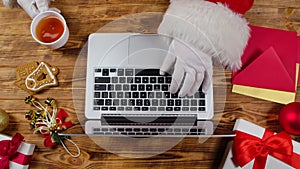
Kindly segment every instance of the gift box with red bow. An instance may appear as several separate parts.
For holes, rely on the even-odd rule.
[[[227,169],[300,169],[300,143],[293,141],[287,133],[283,132],[279,133],[275,133],[271,131],[242,119],[238,119],[235,124],[234,129],[236,135],[233,141],[229,143],[225,154],[226,156],[220,168]]]
[[[0,134],[0,169],[9,169],[7,168],[14,169],[25,169],[29,168],[29,164],[31,160],[31,158],[35,148],[35,145],[24,142],[24,138],[21,134],[17,133],[13,138],[3,135]]]

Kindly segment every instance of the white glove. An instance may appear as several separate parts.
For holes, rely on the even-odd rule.
[[[46,12],[44,11],[52,10],[56,11],[60,13],[60,12],[61,11],[56,8],[51,8],[49,9],[50,0],[17,0],[18,3],[32,19],[38,14],[41,12]]]
[[[187,95],[190,96],[194,95],[199,89],[202,83],[202,91],[207,92],[212,82],[212,76],[213,72],[212,63],[211,57],[191,45],[181,42],[177,40],[173,40],[170,45],[168,53],[160,69],[160,74],[163,75],[167,72],[170,71],[174,64],[174,70],[172,76],[172,81],[169,90],[172,93],[176,93],[181,86],[179,93],[179,97],[183,97]]]

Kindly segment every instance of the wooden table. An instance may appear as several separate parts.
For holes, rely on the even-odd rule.
[[[75,0],[56,0],[51,6],[59,8],[66,19],[70,30],[70,37],[68,42],[63,48],[56,50],[51,50],[36,43],[31,37],[29,28],[31,20],[22,9],[15,8],[11,9],[0,6],[0,83],[0,107],[8,112],[10,117],[10,123],[8,127],[3,133],[11,136],[18,132],[25,136],[26,141],[37,144],[30,167],[35,168],[218,168],[221,162],[226,145],[231,138],[210,138],[204,143],[199,143],[198,138],[185,138],[168,151],[151,157],[137,158],[130,158],[114,154],[100,147],[88,137],[72,137],[72,140],[81,148],[81,156],[77,158],[70,157],[61,146],[54,148],[44,148],[43,139],[37,134],[33,134],[28,121],[24,116],[26,111],[33,108],[24,103],[24,99],[28,94],[14,85],[16,79],[15,68],[25,62],[38,61],[44,61],[61,69],[58,76],[59,85],[34,96],[42,101],[49,97],[53,97],[57,100],[59,107],[65,109],[69,115],[68,120],[72,120],[75,124],[71,132],[82,133],[83,131],[78,120],[82,117],[83,106],[78,103],[83,103],[82,99],[73,102],[74,94],[73,90],[84,92],[84,86],[78,85],[85,80],[84,62],[78,62],[78,58],[86,53],[85,46],[89,34],[99,31],[104,32],[138,32],[153,33],[156,25],[151,24],[154,19],[159,24],[160,15],[168,8],[169,0]],[[278,121],[278,114],[283,105],[257,99],[237,94],[231,93],[231,73],[225,70],[225,75],[221,78],[216,80],[216,83],[224,83],[227,91],[223,96],[226,100],[224,109],[216,109],[216,118],[220,120],[219,125],[232,129],[236,118],[242,118],[274,131],[281,131]],[[300,0],[255,0],[254,7],[245,15],[250,24],[287,30],[300,31]],[[126,28],[115,27],[109,24],[113,21],[125,21],[119,18],[124,17],[129,24]],[[139,15],[146,12],[156,12],[156,16],[152,18],[148,15]],[[129,14],[143,17],[128,17]]]

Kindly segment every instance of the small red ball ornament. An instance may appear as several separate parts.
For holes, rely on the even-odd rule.
[[[279,121],[281,126],[287,133],[295,135],[300,135],[300,102],[292,102],[283,107],[279,115]]]

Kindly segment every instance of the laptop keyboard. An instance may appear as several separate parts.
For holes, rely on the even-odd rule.
[[[201,92],[201,88],[194,96],[180,98],[177,93],[173,94],[168,91],[172,79],[170,75],[162,76],[159,73],[159,69],[127,69],[119,68],[117,69],[95,69],[94,99],[93,107],[94,111],[120,111],[140,111],[144,112],[151,111],[178,111],[185,112],[189,111],[204,112],[206,111],[206,103],[205,94]]]

